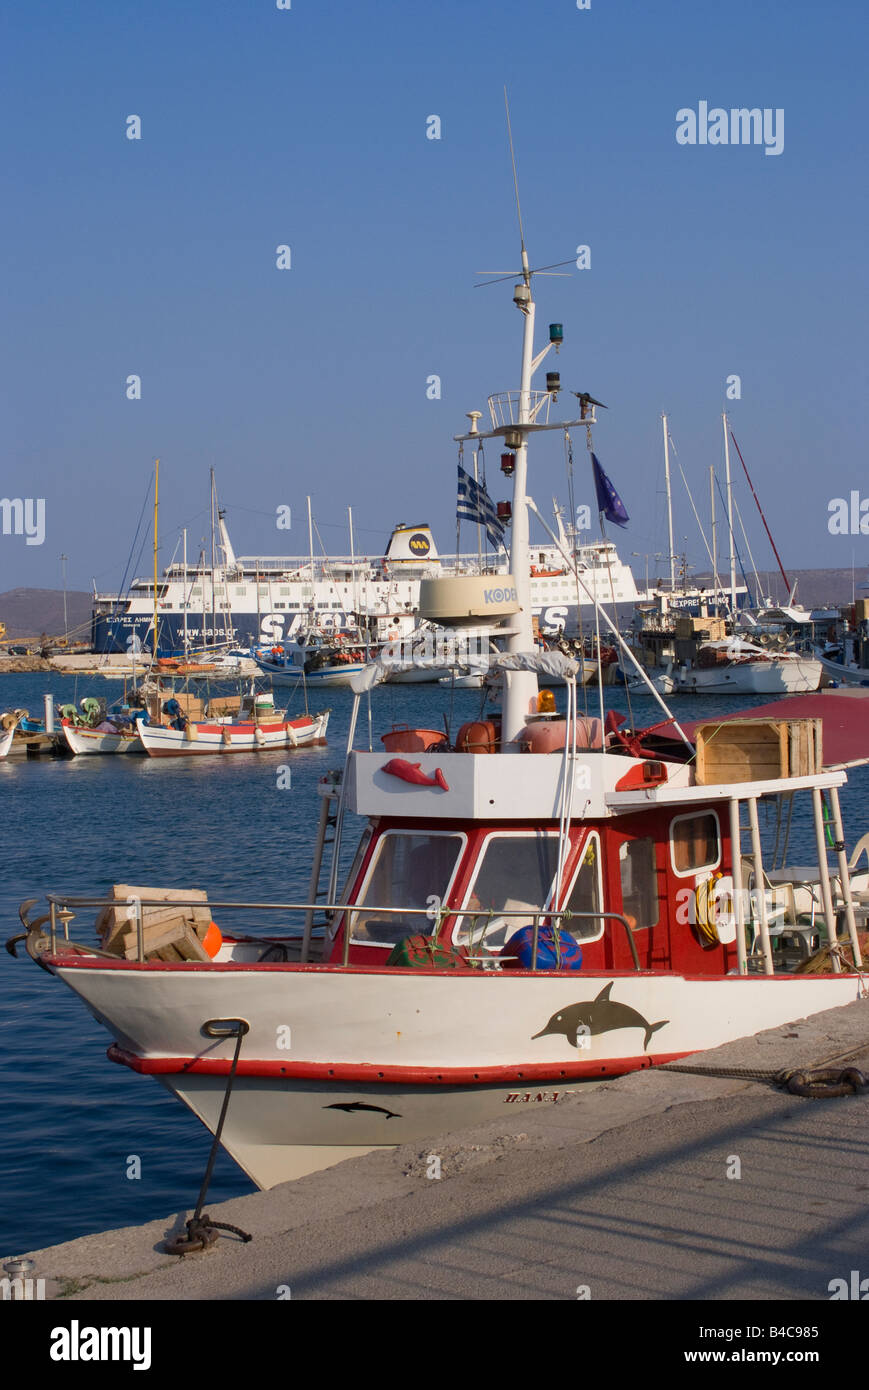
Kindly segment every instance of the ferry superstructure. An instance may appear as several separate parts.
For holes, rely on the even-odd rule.
[[[478,553],[440,555],[429,524],[396,524],[382,557],[338,556],[235,556],[222,513],[218,525],[217,563],[169,564],[157,584],[158,652],[162,657],[229,645],[269,645],[289,639],[303,626],[339,629],[360,619],[402,618],[418,610],[420,580],[480,572]],[[125,595],[93,592],[92,645],[97,653],[153,650],[154,580],[137,577]],[[577,583],[558,548],[548,543],[531,547],[530,572],[532,610],[543,633],[573,632],[581,618]],[[605,605],[633,605],[640,597],[632,574],[609,539],[581,544],[581,533],[566,532],[558,516],[560,537],[569,539],[586,590]],[[504,553],[484,564],[495,576],[508,573],[508,560]]]

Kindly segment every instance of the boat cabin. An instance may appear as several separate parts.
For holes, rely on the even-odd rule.
[[[401,944],[410,941],[435,964],[504,969],[586,969],[596,971],[670,971],[697,976],[793,969],[819,945],[822,924],[853,922],[852,888],[869,887],[869,874],[853,879],[837,832],[838,874],[827,866],[825,835],[841,821],[837,792],[845,772],[824,769],[811,741],[818,730],[751,718],[716,730],[714,741],[699,733],[697,755],[689,760],[676,740],[666,754],[610,732],[601,739],[599,721],[577,721],[590,746],[566,750],[564,733],[549,752],[490,757],[461,731],[454,745],[413,753],[413,761],[371,751],[349,754],[342,807],[370,817],[342,892],[333,877],[330,901],[353,905],[332,914],[322,957],[331,963],[368,968],[409,963]],[[783,868],[796,791],[807,792],[814,804],[819,862],[800,877]],[[772,800],[779,820],[776,851],[764,866],[758,818],[758,801]],[[786,763],[770,766],[771,750]],[[744,767],[733,771],[740,748]]]

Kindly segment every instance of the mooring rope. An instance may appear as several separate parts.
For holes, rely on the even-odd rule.
[[[665,1064],[660,1070],[723,1078],[765,1081],[786,1089],[791,1093],[808,1098],[833,1098],[855,1094],[869,1087],[869,1076],[855,1067],[836,1068],[835,1064],[847,1061],[869,1051],[869,1043],[864,1043],[812,1065],[782,1070],[720,1067],[673,1063]]]

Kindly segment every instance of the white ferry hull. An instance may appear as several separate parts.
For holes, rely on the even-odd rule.
[[[259,1186],[267,1187],[371,1148],[399,1144],[503,1114],[510,1096],[546,1094],[650,1066],[858,999],[861,985],[857,975],[684,977],[677,974],[478,972],[348,969],[325,966],[149,965],[79,966],[50,957],[50,967],[76,992],[118,1041],[115,1059],[159,1079],[213,1129],[235,1041],[212,1041],[200,1031],[207,1019],[245,1018],[251,1029],[243,1042],[224,1143]],[[610,985],[610,1005],[626,1006],[622,1024],[602,1013],[603,1031],[595,1031],[595,1004]],[[573,1008],[590,1020],[590,1035],[570,1034]]]

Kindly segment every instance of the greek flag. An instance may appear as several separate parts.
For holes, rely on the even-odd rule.
[[[495,507],[484,486],[478,483],[458,464],[458,479],[457,518],[470,521],[484,526],[491,544],[496,549],[504,544],[504,527],[497,515]]]

